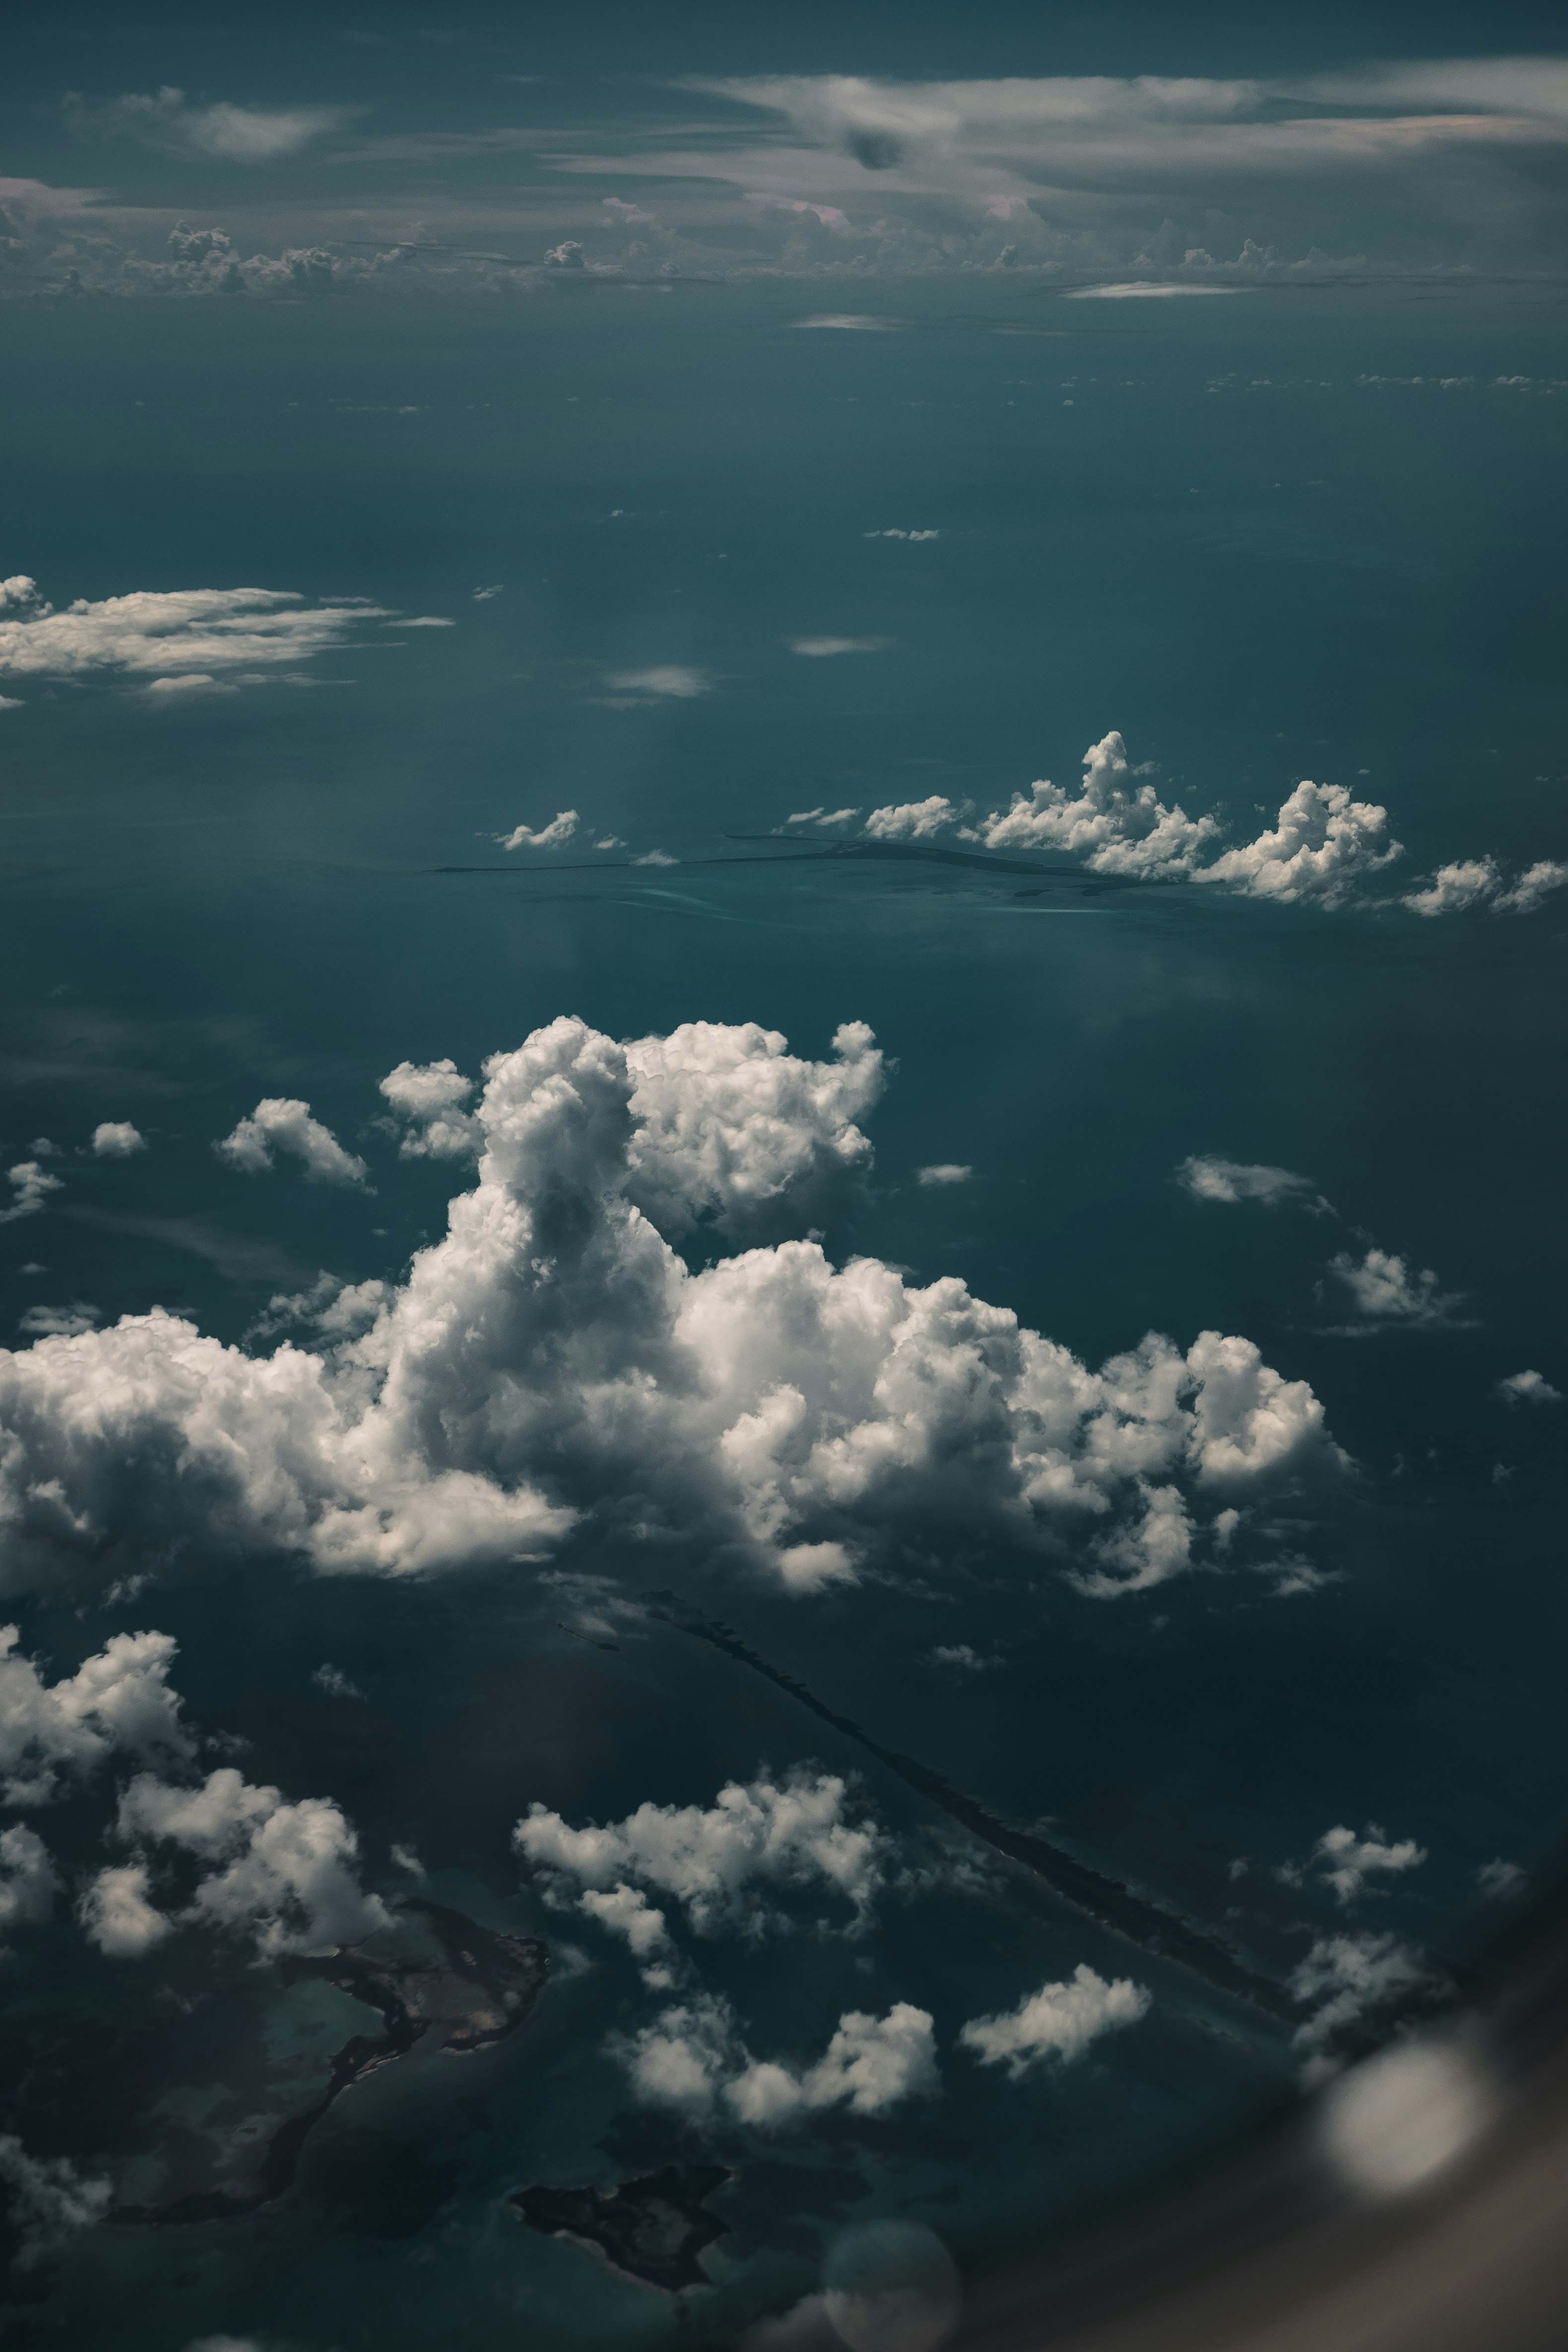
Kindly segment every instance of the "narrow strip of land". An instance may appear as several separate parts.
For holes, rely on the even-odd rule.
[[[1175,1909],[1099,1872],[1060,1846],[1005,1822],[919,1760],[886,1747],[852,1720],[831,1708],[802,1684],[751,1649],[732,1627],[695,1615],[674,1591],[663,1591],[645,1596],[653,1614],[758,1673],[868,1752],[906,1784],[995,1850],[1030,1869],[1063,1898],[1142,1948],[1180,1964],[1213,1986],[1284,2022],[1298,2023],[1304,2011],[1280,1985],[1249,1968],[1222,1937],[1194,1923]]]

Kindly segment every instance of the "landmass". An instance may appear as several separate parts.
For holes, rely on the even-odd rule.
[[[514,2191],[507,2200],[523,2224],[543,2234],[578,2242],[616,2273],[639,2284],[673,2294],[714,2284],[698,2259],[706,2247],[729,2233],[727,2225],[707,2209],[707,2200],[736,2177],[729,2168],[716,2164],[674,2164],[608,2189],[536,2186]]]
[[[269,2137],[250,2193],[213,2190],[159,2206],[125,2206],[110,2210],[110,2221],[170,2225],[235,2217],[275,2200],[291,2185],[307,2137],[345,2090],[444,2029],[443,2047],[451,2054],[468,2054],[501,2041],[525,2021],[535,2004],[548,1975],[548,1947],[541,1941],[488,1930],[458,1912],[413,1898],[397,1906],[405,1918],[426,1926],[436,1948],[434,1957],[374,1956],[363,1947],[342,1948],[319,1955],[288,1956],[277,1963],[277,1975],[286,1985],[313,1978],[328,1982],[380,2013],[383,2025],[380,2035],[354,2035],[331,2057],[324,2093],[309,2108],[287,2119]]]

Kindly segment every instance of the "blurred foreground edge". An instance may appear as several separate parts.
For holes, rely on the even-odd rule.
[[[974,2286],[956,2352],[1563,2352],[1568,2346],[1568,1919],[1560,1888],[1544,1920],[1522,1921],[1493,1959],[1491,1997],[1433,2022],[1229,2154],[1135,2213]],[[1442,2092],[1448,2077],[1470,2095],[1458,2107]],[[1345,2116],[1364,2140],[1345,2153]],[[1386,2084],[1402,2111],[1385,2118]]]

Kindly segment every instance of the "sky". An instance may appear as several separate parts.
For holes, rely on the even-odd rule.
[[[131,2352],[432,2341],[598,2345],[818,2343],[841,2232],[873,2215],[939,2234],[975,2292],[998,2260],[1278,2107],[1333,2093],[1378,2035],[1450,2004],[1558,1871],[1564,1236],[1559,1203],[1568,762],[1562,688],[1567,58],[1543,9],[985,12],[904,8],[559,19],[58,15],[22,28],[0,111],[0,2259],[23,2345],[120,2336]],[[517,2219],[516,2191],[616,2190],[678,2162],[726,2171],[702,2286],[676,2304]],[[544,1990],[460,2060],[428,1903],[536,1955]],[[436,2004],[402,2056],[319,2102],[383,2020],[359,1969]]]

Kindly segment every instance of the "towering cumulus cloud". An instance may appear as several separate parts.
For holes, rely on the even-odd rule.
[[[1144,1584],[1184,1564],[1190,1513],[1312,1465],[1343,1465],[1311,1388],[1275,1373],[1248,1339],[1205,1332],[1186,1350],[1155,1334],[1096,1371],[950,1277],[922,1286],[872,1257],[836,1267],[811,1239],[747,1249],[692,1274],[665,1236],[693,1223],[743,1226],[758,1211],[806,1217],[821,1186],[863,1170],[871,1150],[852,1121],[882,1082],[870,1032],[841,1028],[832,1064],[800,1063],[772,1032],[695,1024],[629,1047],[564,1017],[489,1061],[473,1119],[478,1181],[451,1202],[447,1231],[381,1299],[371,1323],[254,1357],[160,1309],[0,1356],[0,1562],[8,1589],[233,1550],[301,1554],[321,1570],[394,1573],[545,1555],[586,1520],[632,1543],[679,1538],[706,1557],[772,1572],[797,1591],[853,1576],[863,1560],[938,1542],[1094,1554]],[[403,1108],[454,1118],[451,1073],[423,1095],[404,1065],[392,1097]]]

